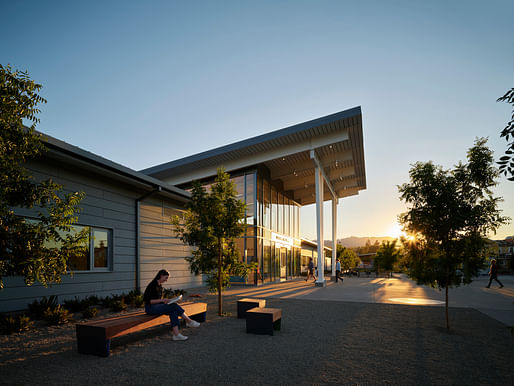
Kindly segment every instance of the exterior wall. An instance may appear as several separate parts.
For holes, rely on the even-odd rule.
[[[126,292],[135,289],[135,200],[137,193],[132,191],[129,187],[124,188],[106,179],[81,170],[73,169],[68,165],[49,160],[45,160],[37,163],[31,163],[27,167],[34,178],[40,180],[51,178],[56,182],[64,185],[66,191],[85,191],[86,196],[79,206],[84,209],[78,216],[78,225],[94,226],[110,229],[112,233],[112,260],[109,272],[78,272],[71,275],[62,276],[62,283],[45,287],[36,283],[28,288],[21,277],[4,277],[5,288],[0,293],[0,311],[7,311],[25,309],[33,300],[54,295],[58,296],[59,302],[76,296],[80,298],[91,295],[104,296]],[[34,212],[24,209],[16,210],[18,214],[30,217]]]
[[[171,216],[180,214],[180,207],[165,202],[161,200],[145,200],[140,205],[140,286],[142,292],[160,269],[167,269],[170,273],[170,277],[164,286],[168,288],[179,289],[198,287],[203,285],[203,275],[196,276],[190,273],[189,264],[184,258],[191,255],[191,249],[175,236],[170,223]]]
[[[59,302],[77,297],[82,298],[92,295],[101,297],[130,292],[136,288],[136,199],[146,193],[130,185],[113,180],[101,175],[77,168],[71,162],[58,162],[48,158],[26,166],[37,181],[50,178],[56,182],[64,185],[66,191],[84,191],[86,196],[80,205],[83,209],[78,216],[78,225],[100,227],[112,231],[111,245],[111,262],[109,268],[103,272],[85,271],[62,276],[62,282],[46,287],[36,283],[28,288],[21,277],[3,277],[5,286],[0,293],[0,312],[12,311],[26,309],[28,304],[36,299],[56,295]],[[191,277],[183,259],[188,253],[179,240],[173,237],[171,242],[152,239],[153,227],[165,229],[163,225],[150,224],[153,220],[162,222],[162,216],[154,219],[149,208],[145,213],[146,217],[145,229],[146,237],[143,241],[141,259],[143,271],[141,278],[144,287],[162,265],[164,257],[173,256],[173,262],[166,261],[165,267],[174,272],[171,282],[173,286],[186,288],[194,283],[201,285],[201,280]],[[26,217],[34,216],[34,211],[19,209],[17,213]],[[170,236],[168,229],[158,231],[159,237]],[[159,203],[162,209],[167,200]]]

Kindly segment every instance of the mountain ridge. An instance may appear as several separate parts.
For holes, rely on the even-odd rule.
[[[365,246],[369,239],[370,242],[372,246],[377,240],[380,245],[384,241],[392,241],[396,239],[396,238],[389,236],[367,236],[361,237],[355,236],[351,236],[345,238],[337,239],[337,243],[345,247],[350,248],[354,248],[361,247]],[[325,245],[332,248],[332,240],[325,240]]]

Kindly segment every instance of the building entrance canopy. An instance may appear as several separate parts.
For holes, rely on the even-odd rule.
[[[263,168],[269,171],[269,179],[272,186],[277,187],[281,192],[279,197],[286,197],[301,205],[316,204],[316,218],[318,257],[317,268],[320,273],[325,273],[323,218],[323,201],[332,200],[332,241],[335,246],[337,242],[337,199],[357,194],[366,187],[362,126],[361,107],[351,109],[306,122],[222,147],[143,170],[142,172],[173,185],[186,186],[193,180],[212,181],[219,167],[224,167],[227,172],[231,174],[254,168]],[[287,244],[281,235],[275,235],[271,242],[280,249],[275,254],[275,266],[280,268],[280,276],[275,272],[275,277],[286,278],[288,266]],[[332,255],[332,276],[334,276],[337,253],[334,247]],[[325,286],[324,274],[318,274],[316,285]],[[287,224],[279,214],[274,221],[278,220],[278,232],[281,224]],[[286,206],[279,202],[280,211]],[[268,271],[263,263],[264,273]],[[272,207],[276,207],[276,203],[272,202]],[[260,246],[257,253],[259,257]]]
[[[327,189],[323,190],[323,201],[351,196],[366,188],[365,164],[364,157],[361,107],[350,109],[218,148],[146,169],[141,172],[174,185],[180,185],[195,180],[199,180],[216,175],[217,168],[223,166],[227,172],[264,164],[270,171],[271,180],[281,185],[299,205],[308,205],[316,202],[316,188],[315,179],[316,167],[320,170]]]

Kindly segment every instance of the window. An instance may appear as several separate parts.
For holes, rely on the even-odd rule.
[[[246,192],[245,196],[246,208],[246,223],[249,225],[254,225],[255,204],[255,187],[254,180],[255,174],[246,174],[245,179],[246,177]]]
[[[263,208],[262,225],[264,228],[271,229],[271,214],[270,191],[270,186],[268,181],[264,179],[263,182]]]
[[[73,226],[77,233],[78,232],[85,228],[89,228],[89,236],[86,249],[84,252],[76,254],[69,259],[69,266],[72,271],[107,271],[112,269],[111,259],[112,253],[112,230],[93,227]]]
[[[274,187],[271,188],[272,204],[271,218],[272,224],[272,230],[276,232],[278,232],[278,197],[277,192]]]
[[[86,242],[86,246],[85,251],[77,252],[68,259],[68,266],[71,271],[107,271],[112,269],[112,230],[102,228],[77,225],[73,225],[71,233],[76,234],[85,230],[88,232],[88,238]],[[60,248],[60,242],[52,241],[45,241],[45,247],[50,248]],[[39,219],[25,218],[25,221],[31,223],[38,223]],[[66,237],[66,231],[58,231],[61,237]]]

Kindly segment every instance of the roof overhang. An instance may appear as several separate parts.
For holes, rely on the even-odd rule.
[[[355,195],[361,190],[366,189],[366,181],[363,142],[361,107],[350,109],[232,144],[143,170],[141,172],[172,185],[179,185],[216,175],[217,169],[223,166],[228,173],[235,170],[263,165],[269,169],[272,181],[278,183],[298,204],[307,205],[315,203],[315,167],[320,167],[328,185],[333,189],[324,189],[324,201],[332,199],[334,194],[339,198]]]
[[[36,133],[41,135],[41,139],[48,151],[42,154],[46,157],[90,171],[116,181],[148,191],[156,192],[167,197],[182,203],[190,202],[191,194],[188,192],[147,175],[136,171],[92,153],[45,134],[37,132]]]

